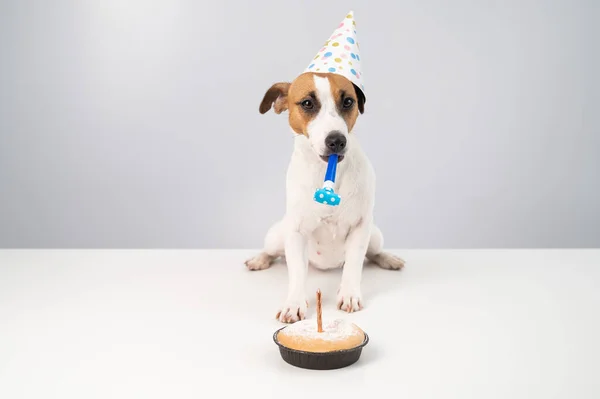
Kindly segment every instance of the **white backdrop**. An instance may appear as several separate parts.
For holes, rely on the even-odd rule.
[[[265,90],[274,82],[292,79],[302,71],[348,10],[355,10],[368,102],[356,130],[378,173],[376,219],[386,237],[386,247],[569,247],[600,246],[600,139],[598,29],[599,7],[593,0],[479,2],[474,0],[409,2],[403,1],[230,1],[46,1],[17,0],[0,2],[0,247],[259,247],[268,226],[283,214],[285,170],[293,142],[283,115],[259,115],[258,106]]]

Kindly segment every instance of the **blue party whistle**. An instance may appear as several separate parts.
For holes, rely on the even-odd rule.
[[[328,159],[328,163],[323,185],[322,188],[317,189],[314,195],[314,200],[319,203],[325,204],[331,206],[336,206],[340,204],[341,199],[339,195],[334,192],[334,187],[336,171],[338,160],[338,154],[331,154]]]

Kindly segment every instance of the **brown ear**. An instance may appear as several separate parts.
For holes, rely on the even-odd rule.
[[[264,114],[270,110],[272,105],[275,113],[279,114],[288,109],[287,96],[291,84],[286,82],[281,82],[275,84],[268,89],[264,96],[259,108],[260,113]]]
[[[357,86],[353,84],[357,97],[357,103],[360,114],[364,114],[364,105],[366,102],[366,98],[363,92]]]

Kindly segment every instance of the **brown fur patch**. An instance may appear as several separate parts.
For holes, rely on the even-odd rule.
[[[259,108],[260,113],[263,114],[269,111],[273,105],[275,113],[279,114],[288,109],[288,103],[287,98],[289,90],[291,84],[286,82],[279,82],[281,83],[276,83],[269,88],[265,94]]]
[[[290,88],[288,99],[289,115],[289,123],[294,132],[298,134],[302,134],[308,137],[307,126],[316,116],[320,107],[320,103],[316,95],[316,89],[312,73],[304,73],[294,80]],[[301,104],[305,99],[310,99],[314,105],[313,111],[308,112],[302,108]]]
[[[360,111],[359,107],[360,103],[354,85],[349,80],[342,76],[335,74],[330,74],[328,77],[330,83],[331,93],[335,101],[339,113],[344,119],[348,128],[348,131],[351,132],[356,122]],[[350,98],[355,102],[351,109],[344,109],[343,105],[345,98]]]
[[[349,133],[353,129],[358,115],[364,113],[364,95],[346,78],[337,74],[308,72],[300,75],[291,83],[283,82],[277,83],[270,87],[264,96],[259,108],[261,114],[268,112],[273,107],[275,112],[279,114],[287,110],[289,114],[289,123],[294,132],[308,136],[307,126],[316,116],[320,108],[320,104],[317,96],[314,80],[314,75],[329,79],[331,91],[339,112],[346,122]],[[350,109],[343,109],[344,99],[349,97],[355,101],[354,106]],[[301,104],[305,99],[310,99],[314,107],[310,110],[304,109]]]
[[[357,95],[358,107],[360,114],[363,114],[364,112],[364,107],[366,102],[366,98],[364,95],[364,94],[358,87],[354,86],[355,91]]]

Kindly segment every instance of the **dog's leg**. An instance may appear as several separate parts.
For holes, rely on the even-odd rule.
[[[305,287],[307,276],[308,263],[307,242],[307,238],[303,233],[296,231],[292,231],[287,234],[285,241],[285,254],[288,271],[288,295],[284,305],[277,311],[276,318],[280,321],[286,323],[292,323],[301,320],[305,318],[308,306]]]
[[[377,226],[373,225],[369,244],[366,255],[366,258],[380,267],[384,269],[393,270],[399,270],[403,268],[405,263],[402,259],[392,254],[383,251],[383,236],[381,231]]]
[[[363,264],[366,254],[370,238],[371,227],[367,222],[362,222],[351,228],[345,243],[345,261],[342,274],[342,279],[337,296],[337,308],[348,312],[354,312],[362,309],[361,282],[363,268]]]
[[[245,264],[249,270],[263,270],[269,268],[274,260],[283,254],[284,250],[284,237],[282,225],[283,225],[282,221],[279,221],[270,227],[265,237],[263,251],[254,257],[246,261]]]

